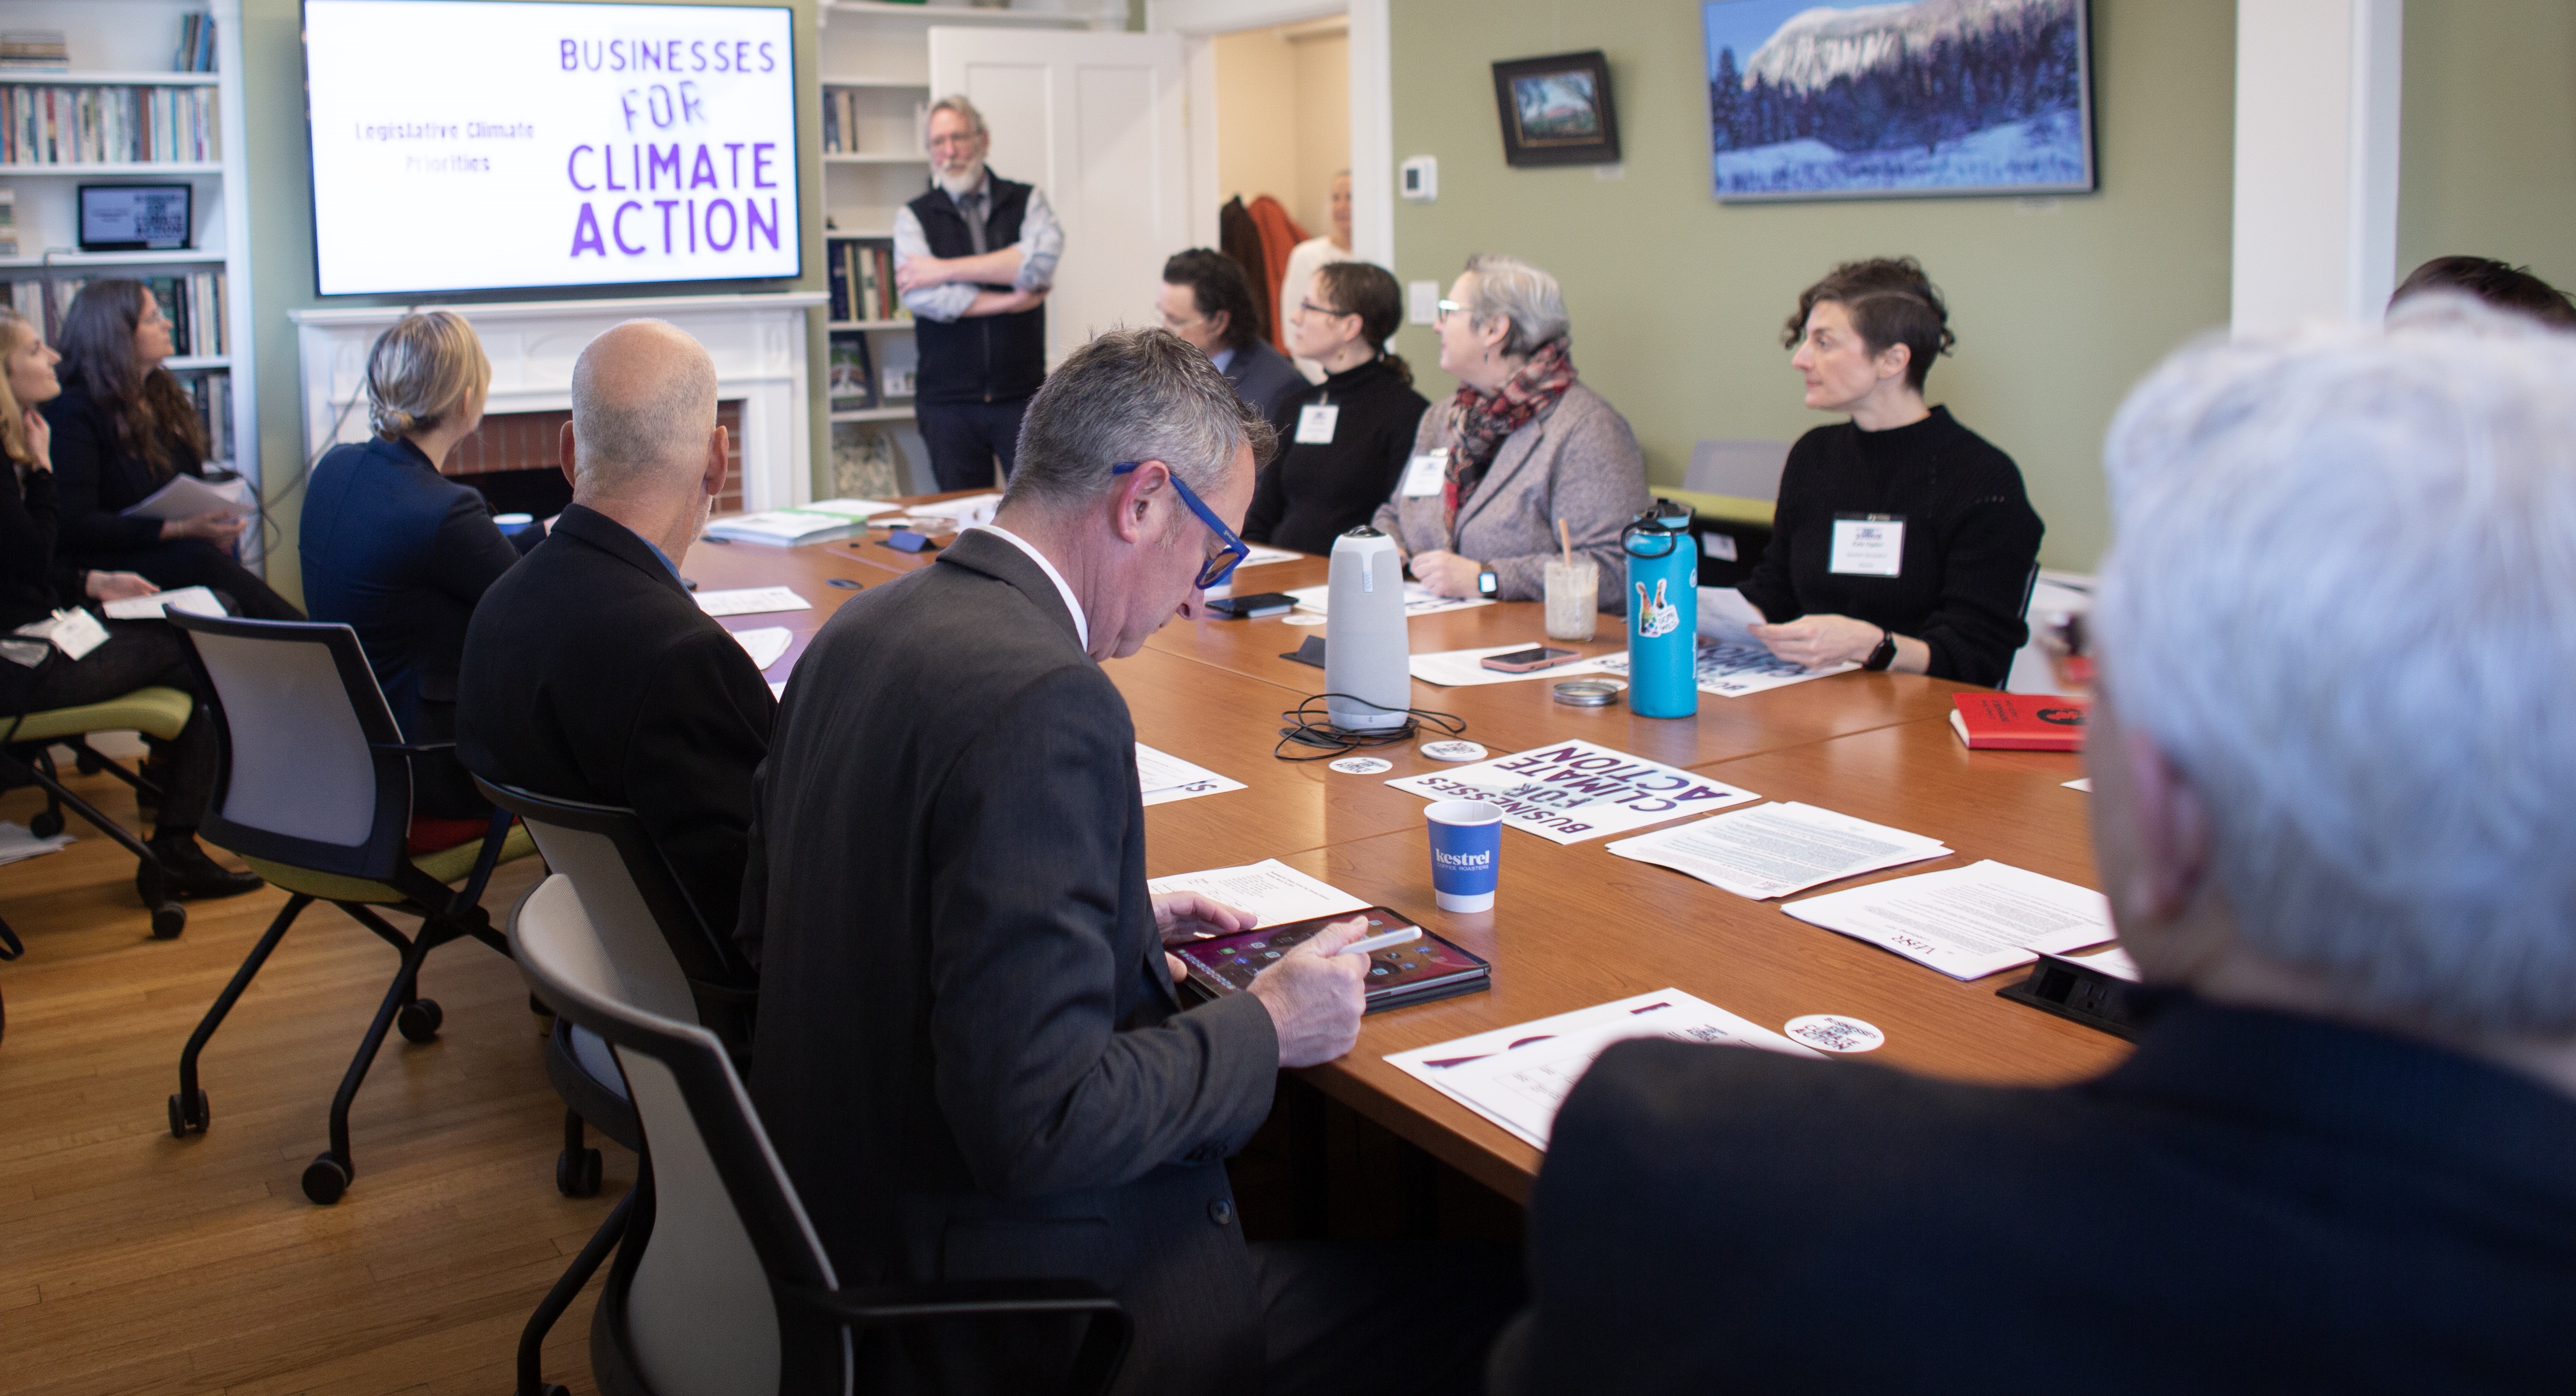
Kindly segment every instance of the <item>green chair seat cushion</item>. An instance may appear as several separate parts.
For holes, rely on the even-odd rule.
[[[391,905],[408,899],[390,884],[300,868],[244,856],[249,867],[269,883],[288,892],[312,896],[325,901]],[[482,847],[482,839],[474,840],[413,859],[414,866],[438,883],[453,884],[469,874]],[[533,838],[523,824],[513,824],[504,840],[499,861],[505,863],[536,853]]]
[[[152,685],[103,702],[29,713],[7,738],[11,741],[51,741],[98,732],[134,730],[165,740],[175,739],[193,714],[194,702],[188,694],[173,688]]]

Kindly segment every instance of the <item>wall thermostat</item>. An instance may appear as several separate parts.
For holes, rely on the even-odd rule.
[[[1429,202],[1437,199],[1437,157],[1422,156],[1405,160],[1400,167],[1399,190],[1401,198],[1414,201]]]

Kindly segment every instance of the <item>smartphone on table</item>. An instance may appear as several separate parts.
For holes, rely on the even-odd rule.
[[[1482,667],[1500,672],[1513,673],[1527,673],[1562,665],[1580,657],[1576,651],[1541,645],[1484,657],[1481,661]]]

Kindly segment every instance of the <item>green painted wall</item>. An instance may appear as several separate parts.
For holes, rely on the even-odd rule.
[[[2398,275],[2437,255],[2474,253],[2525,265],[2560,287],[2576,287],[2576,8],[2561,0],[2420,0],[2408,6],[2405,24]]]
[[[2111,413],[2131,383],[2172,347],[2228,319],[2234,8],[2227,0],[2092,0],[2099,193],[2033,204],[2002,198],[1719,205],[1711,199],[1701,9],[1691,1],[1396,0],[1392,16],[1395,158],[1439,157],[1439,201],[1397,204],[1398,277],[1449,281],[1470,251],[1512,252],[1551,270],[1566,287],[1577,366],[1636,427],[1654,483],[1678,486],[1698,438],[1795,436],[1830,419],[1806,410],[1778,337],[1799,291],[1840,259],[1907,252],[1920,257],[1949,298],[1959,349],[1932,371],[1928,394],[2018,460],[2048,531],[2042,559],[2051,566],[2090,569],[2108,536],[2098,450]],[[1590,168],[1512,170],[1502,162],[1490,62],[1595,48],[1609,56],[1625,160],[1622,178],[1601,181]],[[1429,327],[1407,327],[1399,342],[1429,396],[1453,391]]]
[[[300,566],[295,548],[305,461],[296,336],[288,311],[327,303],[314,292],[310,175],[306,147],[298,0],[243,0],[242,33],[254,312],[263,483],[280,537],[265,567],[272,586],[301,601]],[[799,84],[800,188],[809,192],[800,231],[807,275],[796,280],[687,284],[653,288],[654,293],[823,290],[820,99],[815,67],[817,48],[816,0],[738,0],[791,7]],[[819,316],[808,316],[813,460],[830,459],[823,390],[824,334]],[[539,294],[552,300],[634,294],[631,288],[604,287]],[[332,305],[400,304],[405,297],[332,297]],[[692,0],[696,3],[738,3],[734,0]]]

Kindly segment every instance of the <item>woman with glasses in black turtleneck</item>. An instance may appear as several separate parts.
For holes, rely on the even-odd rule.
[[[1428,403],[1411,385],[1411,372],[1402,359],[1380,349],[1402,321],[1401,290],[1391,273],[1371,263],[1345,261],[1317,268],[1305,298],[1289,315],[1289,342],[1294,354],[1321,363],[1328,377],[1285,400],[1272,421],[1281,442],[1280,454],[1261,474],[1241,533],[1248,541],[1326,555],[1338,535],[1367,521],[1394,492]]]

